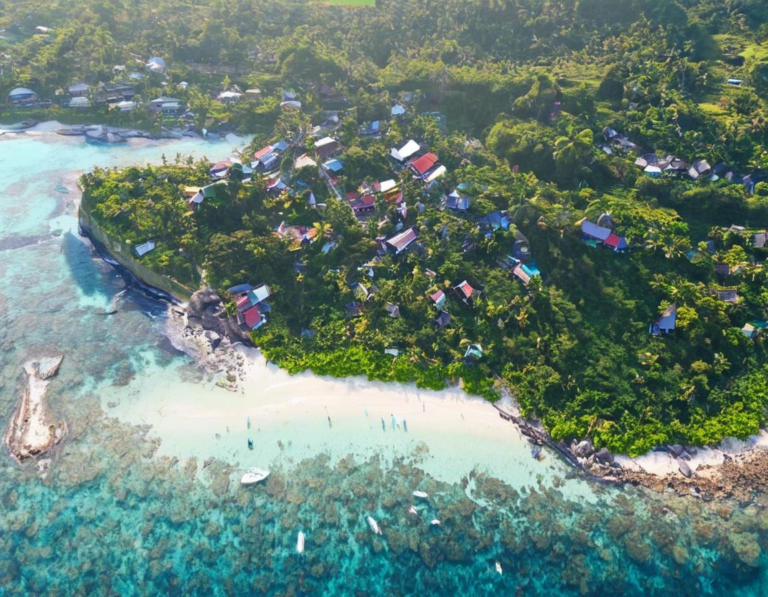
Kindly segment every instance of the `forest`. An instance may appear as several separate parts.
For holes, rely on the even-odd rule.
[[[251,334],[266,356],[288,370],[414,382],[432,389],[459,382],[469,392],[495,401],[504,387],[512,392],[526,415],[539,418],[556,439],[592,437],[599,446],[635,455],[665,443],[704,444],[755,433],[765,423],[768,389],[764,335],[768,292],[764,291],[768,202],[767,160],[768,6],[758,1],[544,1],[380,2],[377,7],[343,8],[296,2],[175,4],[136,2],[5,2],[1,12],[2,91],[23,85],[47,97],[78,80],[94,86],[116,80],[113,67],[163,55],[168,71],[148,74],[137,86],[144,101],[171,92],[190,108],[194,128],[254,135],[240,159],[246,165],[263,146],[285,139],[288,146],[273,169],[261,176],[234,167],[204,202],[190,206],[184,189],[209,186],[214,163],[168,154],[163,166],[94,171],[84,177],[84,205],[109,233],[136,246],[152,238],[158,245],[141,262],[189,285],[213,285],[237,311],[227,288],[243,283],[270,284],[269,322]],[[389,155],[411,139],[439,160],[446,173],[429,185]],[[346,198],[389,178],[397,184],[398,201],[379,192],[363,217]],[[584,235],[583,221],[605,222],[628,243],[628,250],[616,251]],[[327,157],[314,142],[331,134],[343,169],[329,185],[322,164]],[[381,243],[410,228],[417,231],[417,242],[396,255]],[[258,101],[220,102],[219,91],[255,88],[262,92]],[[147,113],[115,116],[96,106],[91,116],[127,126]],[[654,325],[675,306],[675,329],[657,335]],[[525,247],[528,280],[512,274],[522,242]],[[651,154],[670,166],[658,173],[637,163]],[[447,199],[460,188],[468,209],[448,208]],[[4,107],[0,119],[43,112]],[[302,103],[300,111],[281,108],[288,91]],[[663,156],[705,169],[694,176]],[[476,290],[469,301],[456,288],[465,280]],[[286,226],[307,235],[305,243],[283,232]],[[440,290],[447,296],[441,310],[431,297]],[[371,121],[381,123],[376,135],[368,134]],[[43,36],[33,32],[40,24],[52,30]],[[436,322],[443,309],[451,321]],[[283,193],[271,185],[285,181]]]

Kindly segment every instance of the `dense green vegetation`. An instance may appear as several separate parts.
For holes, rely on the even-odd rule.
[[[111,65],[148,52],[164,56],[169,63],[168,82],[189,81],[189,89],[173,94],[189,102],[198,126],[214,123],[257,135],[246,155],[279,137],[295,141],[280,167],[293,192],[275,196],[261,179],[249,184],[230,179],[217,196],[192,212],[182,198],[182,188],[209,183],[208,164],[188,164],[183,157],[163,167],[96,172],[86,177],[86,203],[109,232],[136,244],[156,238],[159,248],[142,259],[160,271],[194,284],[204,280],[220,290],[245,281],[269,283],[274,292],[269,323],[253,335],[268,357],[293,372],[308,369],[333,376],[363,373],[374,379],[409,380],[431,388],[462,378],[467,390],[494,399],[502,382],[513,391],[526,414],[540,417],[556,439],[589,436],[612,449],[636,453],[665,442],[706,443],[758,431],[768,406],[765,339],[747,337],[740,328],[766,319],[766,249],[753,246],[752,235],[768,226],[768,183],[758,183],[751,194],[743,184],[668,176],[649,178],[633,165],[636,154],[599,150],[603,127],[610,126],[647,151],[724,163],[744,175],[767,165],[768,7],[761,0],[651,2],[651,0],[512,1],[488,3],[447,1],[438,9],[422,1],[380,2],[378,9],[331,9],[297,3],[210,3],[175,11],[170,4],[104,2],[45,10],[36,2],[5,3],[9,22],[25,32],[47,18],[52,44],[33,37],[4,46],[15,64],[1,78],[6,89],[21,83],[46,91],[78,79],[111,79]],[[418,226],[420,249],[372,262],[380,245],[373,239],[395,233],[395,207],[378,199],[374,218],[360,225],[345,202],[335,199],[313,169],[292,170],[293,158],[314,148],[305,135],[324,119],[320,83],[327,83],[347,99],[336,134],[343,145],[341,191],[393,176],[388,150],[413,137],[438,156],[449,172],[429,193],[406,173],[398,180],[409,208],[405,226]],[[580,238],[579,221],[609,212],[632,248],[625,255],[587,245]],[[541,274],[526,287],[497,264],[512,252],[516,230],[525,234]],[[263,89],[260,103],[219,104],[208,96],[233,84]],[[470,184],[471,208],[461,215],[440,209],[441,199],[460,182]],[[279,223],[317,228],[318,239],[302,248],[273,234]],[[671,302],[678,306],[677,329],[670,335],[650,336],[648,327]],[[447,289],[451,325],[439,330],[429,293]],[[477,220],[496,210],[506,210],[514,226],[485,235]],[[472,306],[463,305],[449,289],[466,278],[484,291]],[[356,299],[356,282],[378,288],[356,317],[348,318],[344,306]],[[389,119],[390,106],[403,92],[420,91],[403,118]],[[303,105],[302,112],[280,112],[281,89],[295,88]],[[361,137],[358,125],[375,118],[389,120],[381,139]],[[473,366],[462,363],[466,347],[480,343],[485,356]],[[327,209],[309,209],[306,190],[295,182],[305,182]],[[735,289],[740,298],[736,305],[717,299],[717,289]],[[146,98],[162,91],[154,74],[143,83]],[[201,62],[233,72],[201,73]],[[400,318],[390,318],[386,304],[400,306]],[[743,79],[742,87],[726,86],[727,78]],[[326,253],[321,248],[331,239],[338,245]],[[442,121],[421,114],[438,111]]]

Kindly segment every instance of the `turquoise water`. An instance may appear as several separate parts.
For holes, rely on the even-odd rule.
[[[21,392],[21,364],[32,358],[62,352],[66,361],[49,388],[49,408],[68,423],[70,436],[48,459],[46,473],[34,461],[20,468],[3,452],[0,458],[0,595],[23,595],[749,595],[768,595],[768,513],[762,505],[716,504],[642,491],[593,486],[594,500],[581,500],[565,481],[562,467],[541,466],[541,481],[514,487],[477,471],[461,483],[446,483],[424,473],[426,453],[393,460],[378,456],[332,459],[322,451],[288,467],[279,458],[268,464],[273,472],[264,484],[246,491],[239,487],[233,464],[222,457],[207,463],[158,455],[158,439],[147,427],[119,421],[103,409],[111,391],[139,386],[142,371],[159,367],[188,382],[199,376],[187,358],[174,350],[162,333],[165,308],[129,290],[116,316],[100,314],[126,285],[77,235],[72,172],[102,166],[161,160],[161,155],[193,152],[216,159],[228,155],[229,145],[193,141],[112,148],[87,145],[78,139],[44,136],[0,140],[0,415],[5,426]],[[431,495],[416,516],[408,512],[416,486]],[[307,533],[305,555],[295,554],[297,531]],[[373,536],[364,518],[375,517],[384,534]],[[495,573],[494,562],[502,565],[503,575]]]

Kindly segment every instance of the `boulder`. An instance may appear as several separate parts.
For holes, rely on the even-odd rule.
[[[693,472],[688,464],[684,459],[678,458],[677,460],[680,473],[687,478],[692,478]]]
[[[33,364],[33,368],[41,380],[46,380],[54,376],[57,372],[63,360],[63,355],[56,357],[51,357],[43,358]]]
[[[610,465],[614,460],[613,456],[607,448],[603,447],[595,454],[595,459],[600,463],[606,465]]]
[[[207,339],[211,346],[211,350],[215,351],[220,344],[222,339],[221,335],[216,332],[211,330],[207,330],[204,334],[205,338]]]
[[[682,446],[678,444],[673,444],[675,445],[669,445],[668,448],[669,453],[672,454],[673,457],[678,458],[683,454],[685,450]]]
[[[594,447],[590,439],[587,439],[580,442],[573,448],[573,452],[577,457],[582,458],[587,458],[593,454],[594,454]]]

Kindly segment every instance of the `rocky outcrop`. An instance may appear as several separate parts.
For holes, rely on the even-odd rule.
[[[215,333],[220,337],[228,337],[232,343],[240,342],[251,344],[249,337],[239,326],[235,317],[228,317],[223,303],[217,293],[209,288],[195,292],[191,297],[187,306],[187,316],[191,324],[196,323],[205,330]]]
[[[4,438],[4,443],[8,447],[11,457],[20,464],[47,452],[55,445],[64,439],[67,433],[67,427],[65,422],[54,423],[50,418],[46,404],[46,395],[49,379],[55,375],[62,363],[63,356],[26,363],[24,367],[25,379],[25,388],[17,409],[11,419]]]

